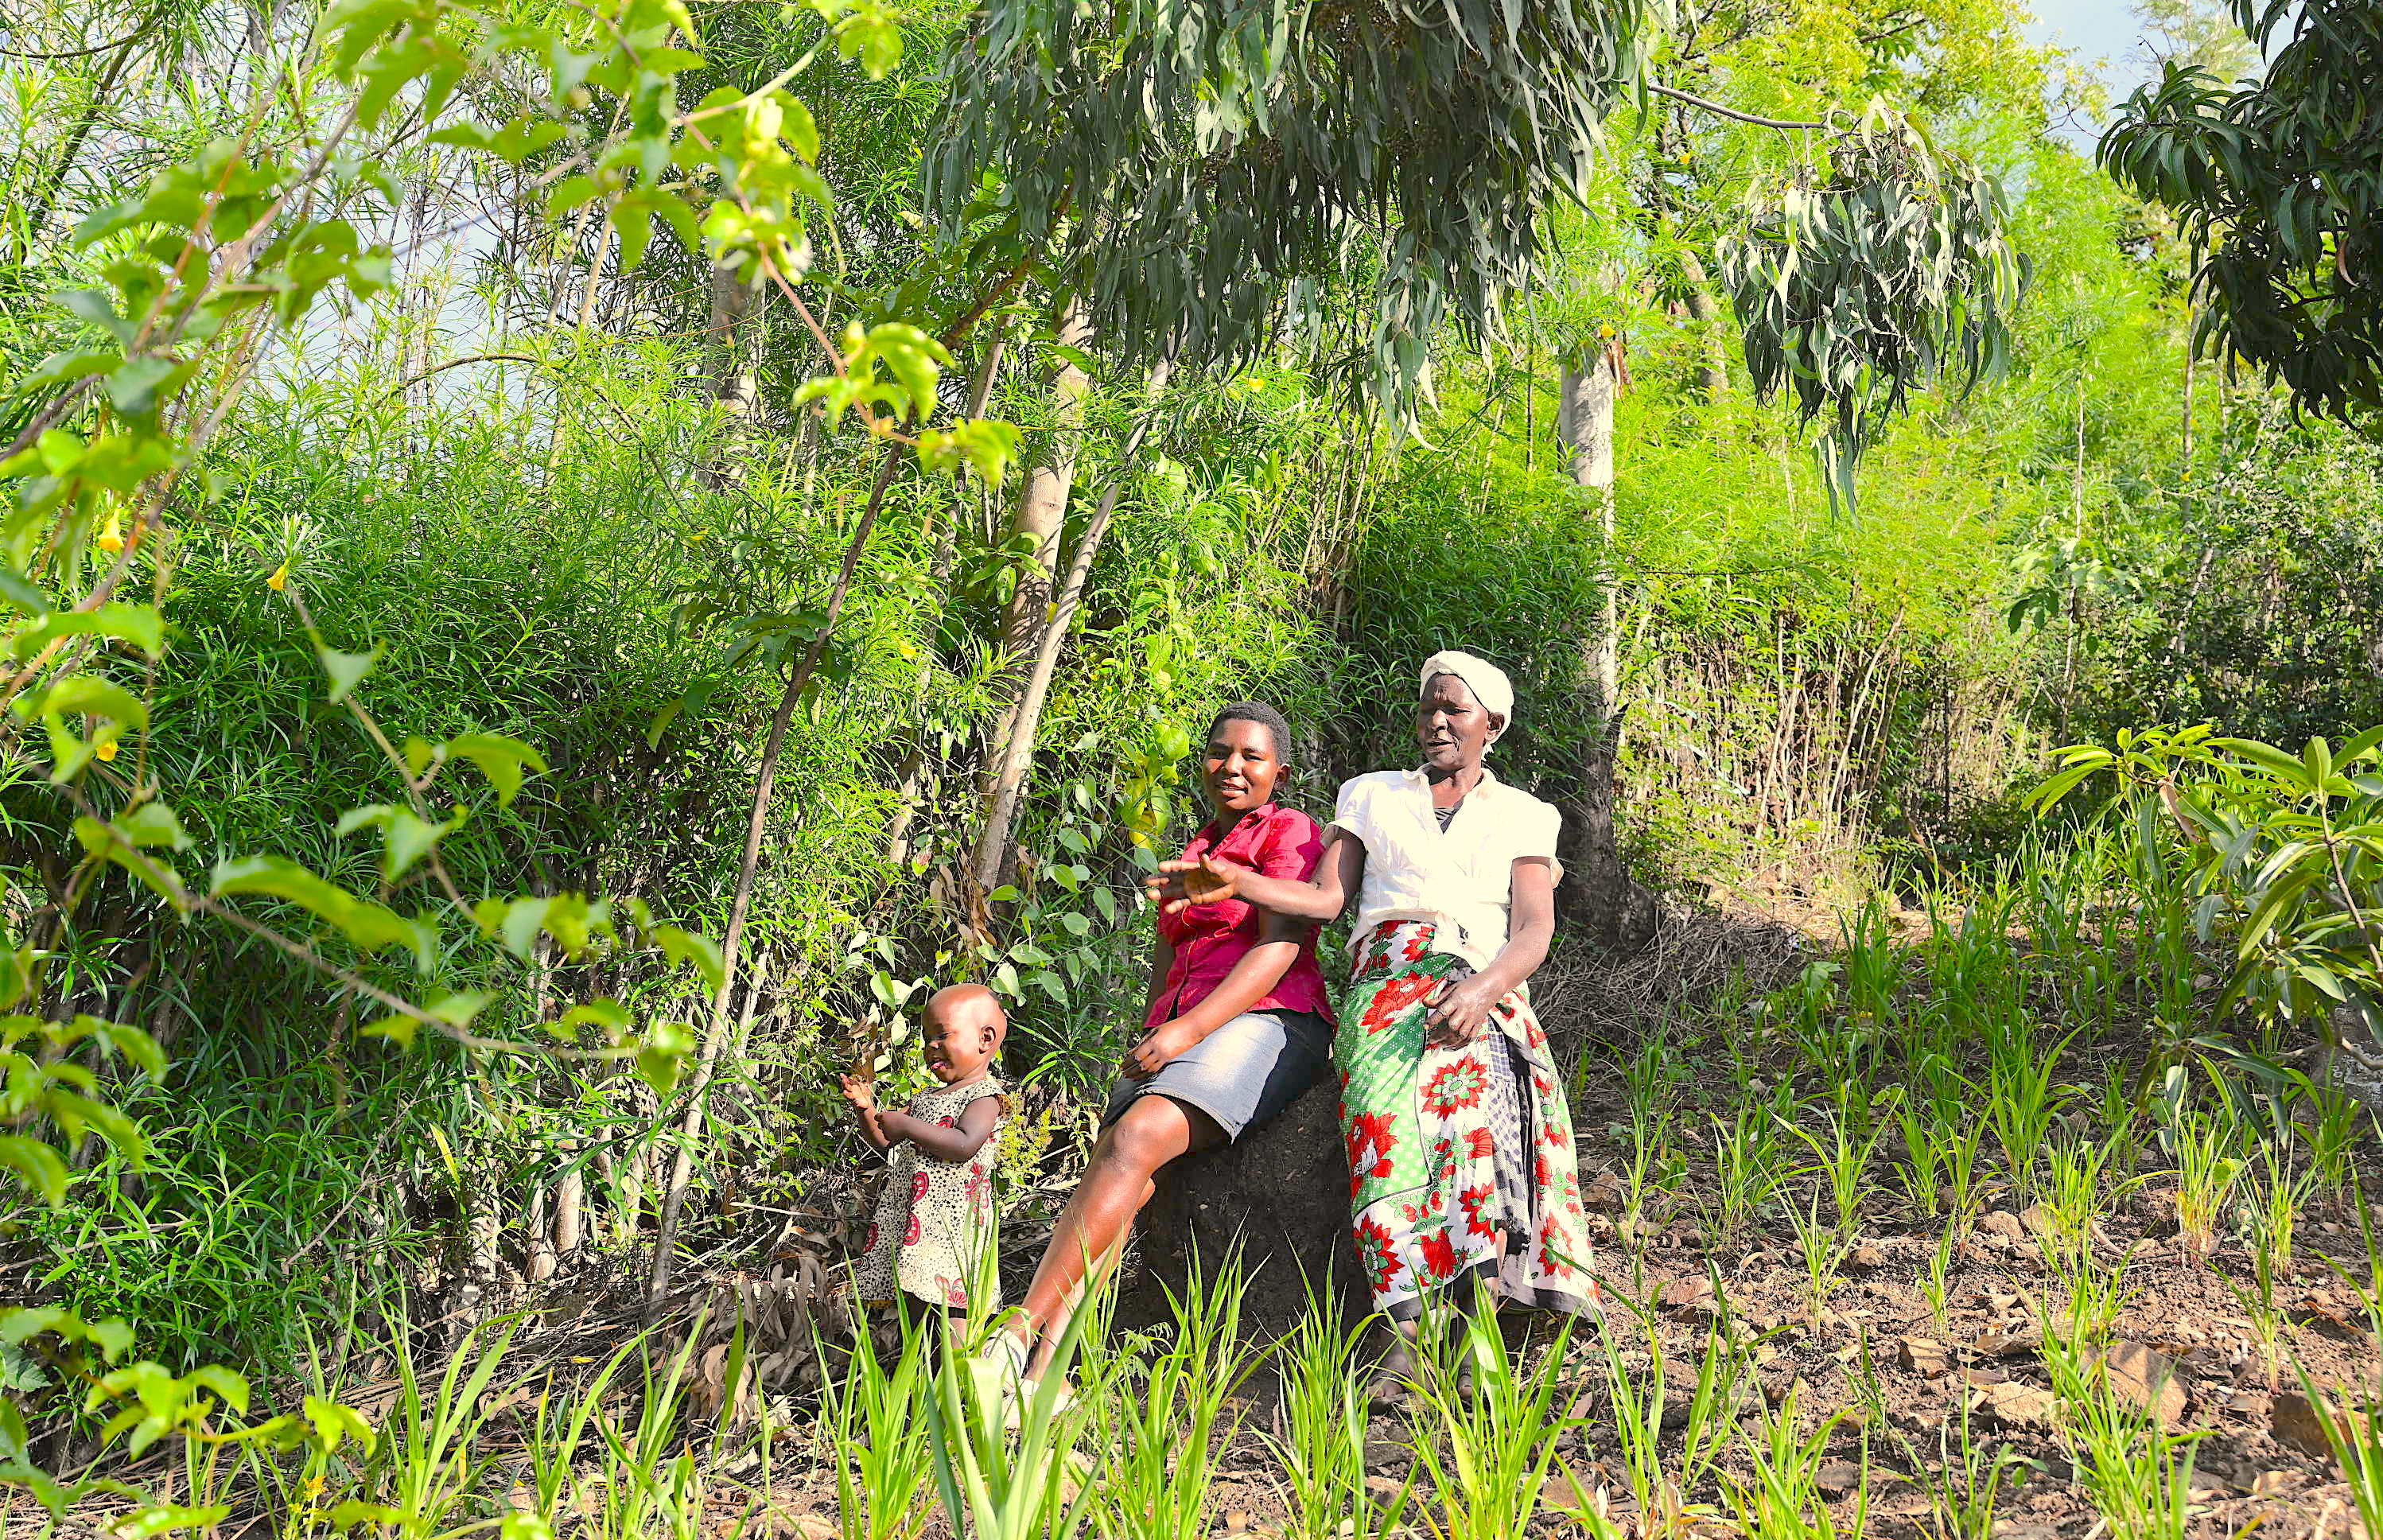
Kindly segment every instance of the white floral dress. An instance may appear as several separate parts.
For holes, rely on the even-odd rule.
[[[865,1246],[857,1278],[858,1300],[868,1303],[891,1302],[897,1290],[935,1304],[964,1308],[970,1304],[970,1286],[982,1275],[993,1279],[994,1298],[982,1302],[988,1311],[1000,1309],[996,1266],[989,1254],[994,1244],[995,1214],[992,1189],[996,1141],[990,1136],[968,1162],[939,1162],[908,1140],[892,1150],[887,1179]],[[905,1110],[908,1115],[930,1124],[957,1128],[966,1107],[987,1095],[1006,1098],[994,1131],[1007,1115],[1006,1090],[996,1078],[988,1078],[957,1086],[935,1086],[915,1097]]]

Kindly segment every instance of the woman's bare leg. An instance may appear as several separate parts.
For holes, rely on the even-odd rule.
[[[1222,1142],[1225,1135],[1207,1115],[1161,1094],[1146,1094],[1137,1099],[1102,1136],[1084,1176],[1059,1219],[1011,1329],[1035,1348],[1030,1378],[1043,1374],[1088,1279],[1105,1277],[1121,1253],[1134,1219],[1154,1190],[1154,1174],[1179,1156]]]

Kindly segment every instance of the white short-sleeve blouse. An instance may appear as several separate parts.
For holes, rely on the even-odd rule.
[[[1362,840],[1367,855],[1352,943],[1386,921],[1424,920],[1439,926],[1438,944],[1478,968],[1485,967],[1507,943],[1512,899],[1512,866],[1519,858],[1544,858],[1554,866],[1561,815],[1555,806],[1500,782],[1485,768],[1480,782],[1462,801],[1445,833],[1438,826],[1427,777],[1421,769],[1376,772],[1352,778],[1340,785],[1331,827]]]

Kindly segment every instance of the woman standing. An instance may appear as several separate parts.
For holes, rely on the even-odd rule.
[[[1334,1024],[1310,925],[1257,910],[1246,903],[1223,902],[1159,915],[1143,1036],[1125,1056],[1088,1171],[1058,1221],[1020,1308],[987,1349],[1006,1373],[1030,1384],[1043,1374],[1088,1275],[1104,1274],[1114,1263],[1161,1167],[1187,1153],[1231,1140],[1290,1105],[1327,1073]],[[1271,706],[1241,702],[1219,712],[1207,732],[1204,781],[1216,814],[1185,847],[1184,859],[1291,883],[1312,877],[1324,846],[1321,831],[1309,816],[1275,801],[1292,741],[1288,724]]]
[[[1315,881],[1273,880],[1201,856],[1163,864],[1152,886],[1168,910],[1236,900],[1291,919],[1328,921],[1355,897],[1352,977],[1336,1041],[1357,1250],[1376,1307],[1401,1328],[1375,1393],[1394,1398],[1414,1369],[1409,1344],[1427,1297],[1463,1279],[1475,1282],[1475,1308],[1492,1309],[1497,1299],[1575,1314],[1598,1309],[1569,1112],[1550,1047],[1530,1006],[1525,982],[1544,959],[1552,936],[1558,810],[1489,773],[1482,758],[1512,720],[1513,689],[1502,671],[1465,652],[1443,651],[1423,664],[1415,719],[1423,767],[1359,776],[1342,784]]]

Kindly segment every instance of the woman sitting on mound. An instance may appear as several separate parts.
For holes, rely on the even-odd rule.
[[[1088,1276],[1103,1276],[1113,1266],[1161,1168],[1184,1154],[1229,1141],[1282,1112],[1324,1076],[1334,1026],[1315,952],[1314,927],[1227,900],[1160,915],[1142,1037],[1125,1056],[1090,1166],[1057,1224],[1021,1305],[985,1350],[1013,1380],[1031,1386],[1043,1374]],[[1272,707],[1244,702],[1221,710],[1206,733],[1204,781],[1216,815],[1188,844],[1183,856],[1286,883],[1303,883],[1313,876],[1324,844],[1314,819],[1275,801],[1292,745],[1289,726]]]

